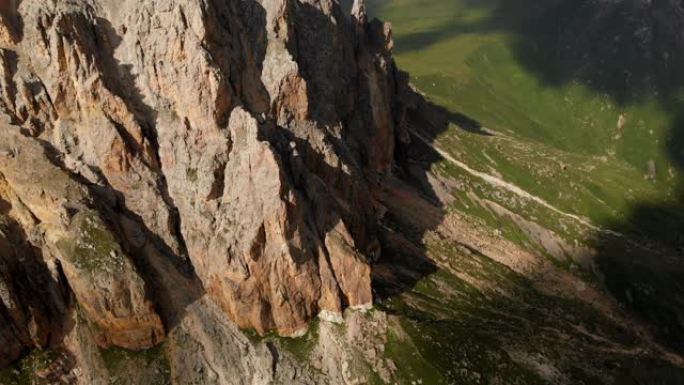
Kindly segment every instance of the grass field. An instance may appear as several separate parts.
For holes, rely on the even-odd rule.
[[[510,182],[563,212],[583,218],[599,228],[627,235],[618,239],[582,225],[536,203],[515,196],[468,173],[445,159],[432,163],[432,171],[459,184],[449,209],[464,213],[525,248],[542,255],[547,254],[533,234],[510,215],[495,213],[481,202],[491,201],[562,238],[569,244],[584,244],[595,250],[592,268],[578,270],[575,261],[553,260],[557,266],[597,281],[631,314],[652,327],[656,339],[669,348],[683,352],[684,321],[681,309],[684,304],[684,265],[684,102],[681,79],[665,48],[643,53],[635,37],[649,18],[621,19],[617,11],[606,17],[593,7],[609,2],[550,0],[367,0],[369,14],[392,23],[397,65],[411,75],[411,83],[434,103],[483,127],[477,130],[459,126],[458,118],[435,136],[433,144],[472,169]],[[419,283],[408,296],[418,297],[390,302],[410,320],[405,328],[415,332],[413,341],[422,341],[425,361],[415,360],[416,370],[440,373],[439,383],[497,383],[495,378],[464,372],[449,378],[449,356],[494,376],[507,373],[508,383],[537,383],[524,368],[505,357],[493,357],[501,339],[537,350],[555,343],[555,353],[583,351],[588,356],[592,355],[572,329],[574,324],[591,325],[605,332],[608,339],[619,340],[605,320],[594,318],[577,304],[554,302],[535,292],[525,293],[524,284],[517,291],[524,299],[522,304],[500,303],[460,285],[449,292],[463,292],[451,306],[463,313],[438,323],[428,318],[443,309],[445,296],[426,293],[438,281],[443,288],[455,282],[451,275],[440,272]],[[633,361],[618,354],[601,363],[603,368],[574,367],[572,358],[562,372],[574,383],[602,383],[599,373],[606,368],[621,368],[626,377],[612,377],[619,383],[677,383],[682,377],[681,371],[659,379],[648,361]],[[536,335],[537,328],[551,327],[572,338],[561,341]],[[453,263],[472,273],[463,259],[428,244],[429,252],[459,259]],[[459,349],[441,357],[433,339],[442,339],[443,346],[459,345]],[[510,278],[491,273],[483,279],[505,286]],[[494,321],[499,317],[511,317],[528,322],[526,326]],[[500,365],[495,371],[485,369],[492,364]],[[562,314],[580,316],[568,321]],[[588,361],[578,356],[574,362]],[[427,314],[415,313],[416,307]]]
[[[679,204],[680,171],[677,166],[681,143],[675,143],[678,117],[672,106],[682,105],[676,95],[664,102],[657,92],[641,94],[639,98],[626,101],[608,91],[604,92],[571,78],[553,82],[530,61],[546,57],[530,58],[531,46],[538,43],[521,32],[523,28],[541,31],[556,28],[553,19],[535,19],[536,15],[544,13],[544,4],[554,5],[557,1],[540,1],[537,5],[518,8],[522,1],[416,0],[374,0],[369,2],[370,13],[392,22],[396,46],[395,53],[399,66],[410,73],[412,83],[437,104],[465,115],[499,135],[484,136],[466,132],[453,125],[439,136],[438,141],[455,156],[477,169],[486,172],[494,170],[506,180],[517,184],[562,209],[587,217],[600,224],[628,221],[631,209],[642,204]]]

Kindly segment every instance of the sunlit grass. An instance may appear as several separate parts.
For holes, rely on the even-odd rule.
[[[400,67],[411,74],[411,81],[435,103],[466,115],[492,130],[503,134],[510,140],[467,133],[453,125],[437,139],[439,144],[457,158],[482,172],[492,172],[568,212],[586,217],[598,224],[622,221],[634,205],[675,201],[680,175],[666,151],[667,136],[676,116],[661,104],[655,93],[629,105],[621,105],[607,95],[573,81],[562,84],[548,84],[522,63],[515,48],[524,43],[511,27],[525,22],[520,12],[491,13],[498,1],[436,0],[378,0],[370,2],[371,13],[394,23],[395,55]]]

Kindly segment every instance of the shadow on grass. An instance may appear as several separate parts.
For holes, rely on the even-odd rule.
[[[416,136],[414,132],[419,131],[422,136],[432,142],[452,125],[474,134],[490,136],[479,122],[461,113],[453,112],[431,102],[425,97],[407,86],[403,98],[406,107],[402,123],[405,127],[407,137],[403,140],[398,140],[395,152],[395,165],[393,177],[383,183],[379,200],[386,210],[383,216],[380,234],[383,251],[380,259],[375,263],[373,273],[375,297],[380,303],[402,293],[411,293],[415,286],[424,278],[438,272],[438,267],[428,254],[425,243],[425,237],[430,233],[436,231],[443,222],[446,214],[446,203],[452,198],[434,177],[431,169],[434,164],[443,160],[439,153]]]
[[[670,163],[681,177],[684,160],[684,105],[680,98],[684,79],[684,5],[681,1],[661,0],[651,1],[627,0],[615,2],[595,1],[549,1],[549,7],[541,12],[538,18],[513,31],[519,35],[514,51],[519,62],[548,85],[561,86],[570,82],[579,82],[600,93],[608,94],[618,105],[628,106],[654,99],[675,116],[664,141]],[[680,353],[684,353],[684,224],[684,187],[680,184],[678,198],[660,203],[645,202],[634,205],[623,220],[601,223],[602,227],[624,234],[631,242],[597,234],[591,241],[598,253],[595,259],[602,279],[610,292],[625,308],[647,323],[660,343]],[[659,174],[665,174],[667,166],[660,165]]]
[[[488,16],[471,20],[446,20],[429,30],[398,36],[395,52],[401,54],[422,50],[447,39],[467,33],[484,34],[506,32],[514,37],[514,49],[517,60],[547,84],[560,86],[566,83],[580,81],[599,92],[607,93],[620,104],[634,103],[653,95],[666,99],[678,91],[684,83],[684,74],[680,69],[684,59],[684,5],[675,0],[657,0],[653,1],[635,0],[612,1],[572,0],[497,0],[481,1],[469,0],[462,6],[485,10]]]
[[[545,86],[558,87],[579,82],[599,94],[607,95],[620,106],[634,106],[648,100],[655,100],[675,117],[663,142],[663,151],[667,152],[671,166],[680,179],[684,168],[684,103],[681,98],[684,74],[684,2],[673,0],[625,0],[621,1],[563,0],[491,0],[487,1],[468,1],[465,6],[487,11],[487,17],[463,23],[448,20],[430,31],[400,36],[396,43],[398,53],[417,52],[441,41],[467,33],[487,34],[504,32],[512,36],[513,56],[521,66],[537,76]],[[647,323],[660,343],[680,353],[684,353],[684,232],[684,185],[680,181],[675,198],[665,202],[646,202],[635,204],[623,219],[599,224],[605,228],[624,234],[629,240],[597,234],[589,241],[597,251],[596,261],[600,277],[612,295],[629,311]],[[668,165],[657,165],[659,177],[667,173]]]

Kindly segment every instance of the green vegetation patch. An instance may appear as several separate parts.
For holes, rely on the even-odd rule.
[[[96,214],[80,212],[74,217],[69,235],[57,242],[57,246],[62,253],[77,269],[89,272],[113,273],[122,272],[126,265],[125,255],[113,234]]]
[[[657,353],[641,349],[637,336],[611,318],[606,317],[584,302],[541,293],[524,277],[476,252],[465,252],[463,247],[448,241],[437,241],[429,246],[430,253],[446,256],[447,266],[417,283],[413,289],[383,302],[380,308],[392,315],[395,325],[386,348],[387,355],[396,363],[395,377],[399,383],[411,383],[420,379],[427,384],[485,384],[496,383],[519,384],[611,384],[616,383],[673,384],[684,375],[681,370],[659,359]],[[654,374],[652,380],[645,373]]]
[[[68,361],[68,357],[62,352],[54,350],[45,350],[35,349],[30,354],[4,370],[0,371],[0,384],[5,385],[48,385],[52,383],[51,379],[48,375],[51,365],[60,360]]]
[[[552,46],[565,13],[581,17],[581,2],[553,1],[498,0],[473,2],[464,0],[376,0],[369,3],[371,15],[393,22],[396,58],[400,67],[412,75],[411,81],[434,102],[454,114],[463,114],[495,135],[489,136],[462,129],[457,122],[444,128],[436,142],[454,157],[476,170],[498,176],[549,202],[562,210],[588,218],[599,225],[608,226],[616,222],[629,222],[635,206],[663,204],[682,208],[680,193],[682,155],[684,151],[681,129],[682,96],[680,92],[670,92],[667,99],[656,91],[643,93],[639,98],[621,99],[617,94],[581,78],[581,72],[557,82],[549,80],[560,60],[552,55],[563,48]],[[606,64],[606,68],[617,68],[624,57],[617,55]],[[640,224],[633,224],[637,232],[642,230]]]
[[[171,373],[170,364],[166,355],[164,343],[152,348],[140,351],[132,351],[116,347],[111,347],[107,349],[101,349],[100,352],[110,377],[110,381],[111,385],[122,384],[166,385],[171,383]]]

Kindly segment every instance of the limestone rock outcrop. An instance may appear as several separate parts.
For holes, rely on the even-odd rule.
[[[402,137],[403,104],[399,96],[407,84],[391,58],[392,38],[388,25],[366,19],[363,1],[307,0],[1,0],[0,11],[0,215],[17,236],[0,235],[0,327],[2,366],[32,347],[49,345],[48,336],[66,326],[59,320],[75,309],[87,319],[99,345],[139,349],[156,345],[182,318],[185,307],[205,294],[240,328],[297,336],[318,313],[334,318],[347,307],[366,307],[372,303],[370,262],[378,255],[376,185],[392,170],[396,139]],[[27,297],[27,290],[47,291],[44,304]]]
[[[122,249],[115,236],[96,209],[85,188],[73,180],[63,171],[49,161],[42,146],[21,134],[17,127],[2,125],[0,132],[0,171],[2,175],[0,197],[9,208],[7,218],[20,228],[32,235],[33,243],[28,248],[40,248],[43,258],[36,258],[35,264],[46,264],[57,265],[51,279],[49,274],[44,279],[48,284],[57,285],[65,278],[80,307],[98,331],[96,336],[102,346],[116,345],[128,348],[137,349],[152,346],[163,339],[164,329],[160,318],[150,301],[145,298],[145,283],[136,270],[131,259]],[[9,268],[13,263],[27,269],[26,255],[21,255],[22,249],[4,248],[8,253],[3,256]],[[17,283],[24,279],[34,279],[36,274],[16,272],[7,275],[9,282]],[[35,284],[35,288],[46,290],[48,294],[46,300],[58,293],[40,284]],[[56,298],[47,301],[46,305],[63,303]],[[7,301],[6,306],[12,310],[14,301]],[[19,289],[17,295],[27,295],[26,290]],[[50,313],[60,314],[59,307]],[[27,254],[39,251],[25,250]],[[14,229],[10,234],[20,232]]]

